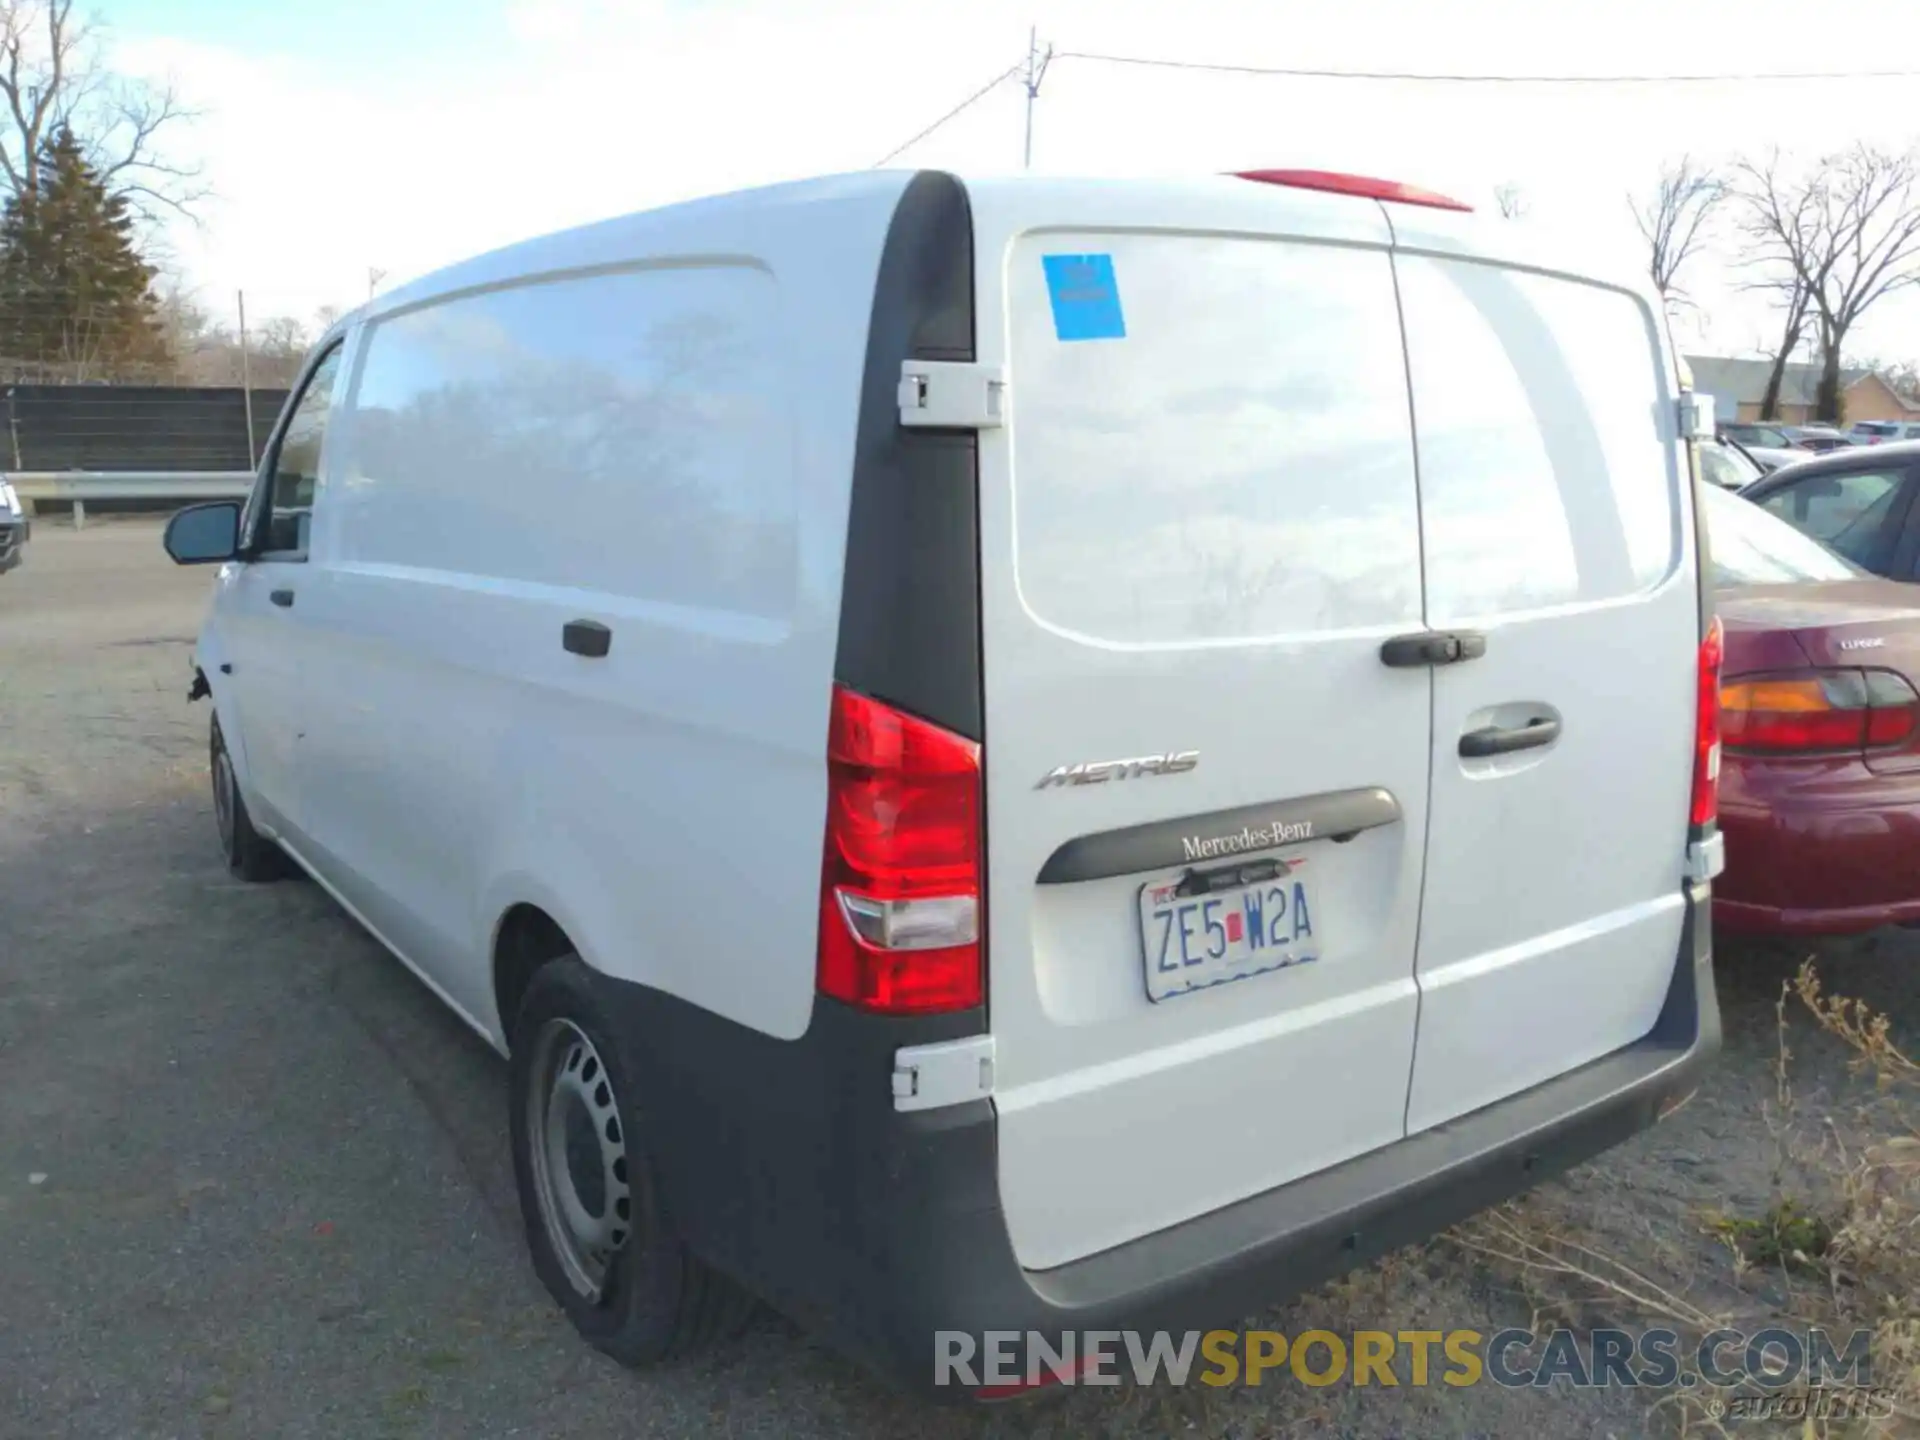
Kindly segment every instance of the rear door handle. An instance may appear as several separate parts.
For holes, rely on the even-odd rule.
[[[1460,739],[1457,753],[1464,758],[1484,758],[1545,746],[1556,740],[1562,727],[1557,719],[1542,717],[1530,721],[1522,726],[1506,727],[1492,726],[1465,732]]]
[[[1412,668],[1450,664],[1483,656],[1486,651],[1486,636],[1481,631],[1428,631],[1394,637],[1382,643],[1380,654],[1383,663],[1392,668]]]
[[[269,592],[269,599],[274,605],[284,608],[290,608],[294,603],[295,595],[292,589],[276,589]]]

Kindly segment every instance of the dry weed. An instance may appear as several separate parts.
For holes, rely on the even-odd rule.
[[[1760,1104],[1774,1146],[1771,1201],[1758,1215],[1707,1214],[1704,1228],[1723,1242],[1734,1282],[1765,1281],[1766,1297],[1742,1314],[1713,1313],[1681,1289],[1651,1277],[1660,1266],[1582,1229],[1578,1215],[1536,1194],[1511,1203],[1459,1226],[1449,1238],[1516,1281],[1536,1312],[1572,1324],[1666,1325],[1694,1342],[1717,1328],[1823,1330],[1840,1341],[1857,1330],[1872,1332],[1872,1385],[1883,1398],[1871,1419],[1799,1421],[1805,1440],[1844,1435],[1887,1437],[1920,1434],[1920,1066],[1894,1043],[1890,1020],[1859,1000],[1827,994],[1810,960],[1783,987],[1776,1009],[1778,1037],[1774,1093]],[[1851,1069],[1870,1089],[1871,1106],[1851,1114],[1810,1113],[1793,1086],[1790,1019],[1796,1008],[1852,1052]],[[1733,1398],[1695,1387],[1669,1393],[1654,1407],[1680,1435],[1728,1434],[1711,1402]],[[1663,1216],[1669,1230],[1693,1217]]]

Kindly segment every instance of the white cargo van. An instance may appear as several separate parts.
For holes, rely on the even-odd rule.
[[[194,685],[213,694],[213,795],[229,863],[245,879],[268,878],[290,856],[511,1062],[513,1146],[534,1265],[584,1335],[624,1361],[653,1361],[771,1301],[886,1373],[930,1385],[938,1331],[1179,1328],[1232,1319],[1580,1161],[1648,1124],[1718,1044],[1705,900],[1713,869],[1717,635],[1702,599],[1688,437],[1695,432],[1653,299],[1389,184],[1273,171],[1166,183],[868,173],[712,199],[570,231],[463,263],[382,298],[325,337],[293,392],[249,501],[182,511],[166,542],[179,562],[222,562]]]

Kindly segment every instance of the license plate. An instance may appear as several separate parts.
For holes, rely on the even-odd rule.
[[[1142,886],[1138,898],[1147,994],[1153,1002],[1319,959],[1314,890],[1303,872],[1305,861],[1270,862],[1275,873],[1241,883],[1231,883],[1241,876],[1229,876],[1221,889],[1201,888],[1221,882],[1221,877],[1177,876]]]

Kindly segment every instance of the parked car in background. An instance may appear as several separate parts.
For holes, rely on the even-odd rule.
[[[1783,427],[1762,422],[1723,422],[1716,427],[1721,438],[1731,439],[1748,448],[1756,446],[1783,450],[1797,448]]]
[[[1786,427],[1786,433],[1796,447],[1822,453],[1855,444],[1853,439],[1833,426],[1819,423]]]
[[[1920,439],[1920,422],[1910,422],[1870,420],[1856,422],[1847,433],[1856,444],[1875,445],[1892,441]]]
[[[30,535],[31,523],[25,513],[24,506],[11,484],[0,479],[0,574],[18,567],[24,556],[24,547]]]
[[[1743,454],[1763,473],[1768,473],[1783,466],[1808,457],[1816,452],[1796,445],[1781,427],[1766,424],[1729,421],[1716,427],[1720,441],[1738,446]]]
[[[1802,461],[1762,478],[1743,489],[1740,494],[1872,574],[1903,581],[1920,581],[1920,518],[1915,512],[1916,478],[1920,478],[1920,442],[1895,442],[1869,447],[1852,447]]]
[[[1702,439],[1697,443],[1701,478],[1718,488],[1737,491],[1761,478],[1768,471],[1756,462],[1743,447],[1731,441]]]
[[[1710,577],[1724,631],[1721,710],[1720,822],[1727,850],[1727,869],[1714,886],[1713,911],[1716,926],[1750,933],[1837,934],[1920,920],[1920,666],[1920,590],[1869,576],[1839,555],[1740,496],[1702,487],[1702,505],[1711,556]]]

